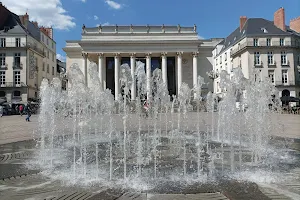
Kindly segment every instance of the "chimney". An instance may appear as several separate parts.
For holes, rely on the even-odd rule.
[[[290,29],[291,29],[296,32],[299,33],[300,33],[300,16],[294,19],[290,20]]]
[[[283,7],[279,8],[274,14],[274,25],[284,31],[286,31],[285,20],[285,11]]]
[[[245,16],[241,16],[240,19],[240,30],[241,32],[247,20],[247,17]]]
[[[31,22],[38,28],[38,22],[36,21]]]
[[[25,26],[27,26],[27,22],[29,21],[29,15],[27,13],[27,11],[25,15],[21,15],[19,16],[21,23]]]

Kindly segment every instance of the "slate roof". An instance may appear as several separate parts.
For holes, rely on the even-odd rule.
[[[275,26],[273,21],[271,21],[261,18],[249,18],[245,23],[245,24],[242,30],[240,32],[240,27],[236,28],[224,41],[224,45],[222,49],[219,54],[223,53],[223,52],[229,48],[234,45],[242,39],[246,37],[261,36],[270,36],[274,35],[281,36],[286,36],[295,35],[300,36],[300,34],[290,29],[289,26],[286,26],[287,31],[284,31]],[[266,29],[267,33],[264,33],[263,28]]]
[[[9,11],[8,17],[7,18],[3,24],[0,24],[0,35],[20,34],[27,34],[39,41],[40,41],[40,29],[33,24],[32,22],[28,21],[27,26],[26,28],[21,22],[19,16]],[[7,32],[4,31],[5,26],[9,28]]]

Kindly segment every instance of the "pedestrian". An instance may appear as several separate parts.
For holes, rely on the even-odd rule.
[[[22,117],[23,114],[23,108],[24,110],[22,103],[19,107],[19,112]]]
[[[31,112],[30,104],[27,104],[25,107],[25,111],[27,115],[26,119],[24,119],[28,122],[30,122]]]
[[[0,105],[0,117],[4,116],[3,115],[3,110],[4,110],[2,105]]]

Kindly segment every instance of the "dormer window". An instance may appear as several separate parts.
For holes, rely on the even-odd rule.
[[[234,37],[234,42],[236,39],[236,37]]]
[[[8,32],[9,28],[10,27],[6,26],[4,28],[4,32]]]
[[[265,29],[267,28],[261,28],[261,29],[264,33],[268,33],[269,32]]]

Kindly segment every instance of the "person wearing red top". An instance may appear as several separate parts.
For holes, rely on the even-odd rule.
[[[20,105],[19,108],[19,112],[22,117],[23,114],[23,105]]]

